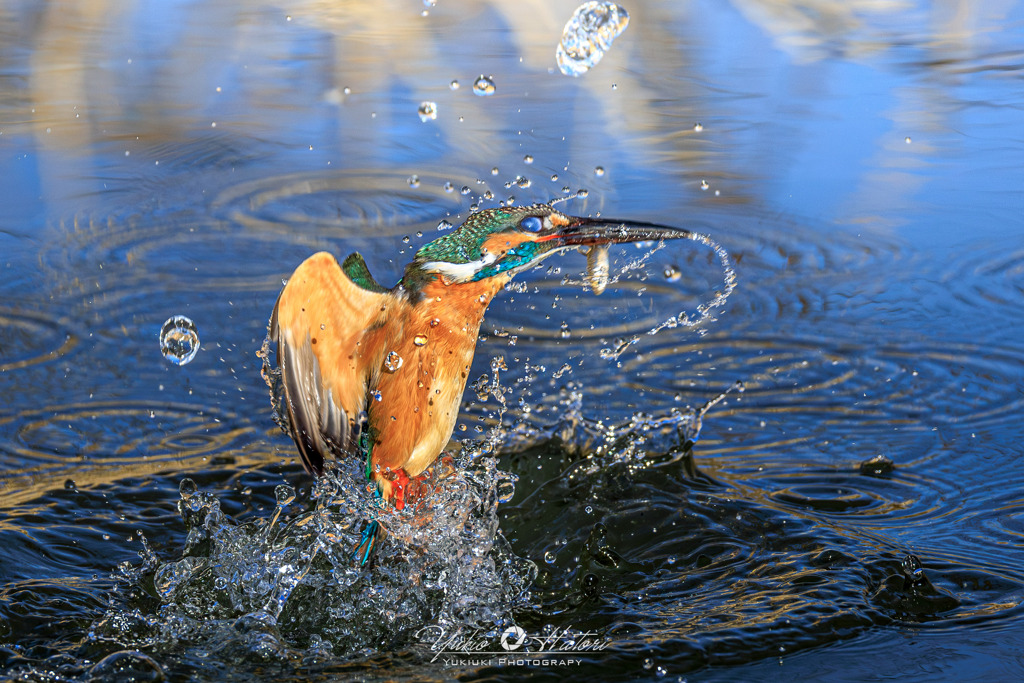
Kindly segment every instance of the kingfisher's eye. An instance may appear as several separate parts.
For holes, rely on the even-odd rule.
[[[529,216],[520,220],[519,227],[525,231],[534,233],[539,232],[543,229],[543,222],[538,216]]]

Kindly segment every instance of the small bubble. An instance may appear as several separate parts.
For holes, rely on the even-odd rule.
[[[554,552],[549,550],[545,553],[544,558],[544,562],[551,564],[555,563],[556,555]]]
[[[595,167],[594,172],[597,177],[601,177],[605,175],[605,170],[602,166],[599,166]]]
[[[453,79],[450,83],[449,86],[450,90],[455,91],[459,89],[460,85],[458,81]]]
[[[200,345],[197,330],[192,320],[184,316],[179,315],[168,319],[162,327],[159,336],[162,355],[171,362],[177,365],[184,365],[188,363],[195,357]]]
[[[410,176],[407,181],[410,187],[415,188],[419,187],[420,183],[420,179],[419,176],[414,174],[414,175]]]
[[[414,344],[419,347],[426,345],[428,340],[426,336],[427,335],[419,334],[414,337]]]
[[[392,350],[386,356],[384,360],[384,367],[389,373],[393,373],[402,367],[404,360],[396,351]]]
[[[217,590],[223,590],[227,587],[228,583],[227,578],[223,577],[217,577],[214,581],[214,585]]]
[[[286,484],[281,484],[275,487],[275,495],[278,506],[284,506],[290,504],[295,500],[296,494],[294,488]]]
[[[425,122],[437,119],[437,107],[435,102],[429,101],[423,101],[418,108],[418,113],[421,121]]]
[[[77,486],[75,481],[71,479],[67,479],[64,483],[65,490],[73,491],[77,491]]]
[[[670,265],[665,267],[663,274],[666,280],[670,282],[674,282],[678,281],[681,277],[681,272],[680,268],[676,265]]]
[[[488,76],[480,75],[475,81],[473,85],[474,94],[481,96],[489,96],[494,94],[496,87],[492,77]]]
[[[593,512],[593,507],[589,505],[588,504],[585,508],[585,513],[588,514],[592,514]]]

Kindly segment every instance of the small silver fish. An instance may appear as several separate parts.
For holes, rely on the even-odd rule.
[[[609,280],[609,250],[607,245],[592,245],[586,253],[587,257],[587,271],[585,279],[588,285],[595,295],[599,295],[605,290]]]

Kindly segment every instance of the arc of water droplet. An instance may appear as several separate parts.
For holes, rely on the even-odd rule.
[[[722,307],[736,287],[736,275],[727,251],[708,235],[691,232],[688,238],[710,247],[717,255],[724,274],[723,278],[724,286],[711,300],[697,307],[697,319],[692,319],[685,311],[671,317],[648,331],[646,335],[654,335],[667,328],[674,328],[681,325],[690,328],[710,324],[718,319],[711,314],[717,309]],[[601,350],[601,358],[618,359],[626,349],[639,341],[636,336],[620,344],[614,349]],[[640,266],[656,251],[664,246],[664,242],[660,242],[657,246],[630,268],[630,263],[620,274]],[[700,329],[697,334],[706,334],[706,329]],[[618,281],[618,274],[611,282]]]

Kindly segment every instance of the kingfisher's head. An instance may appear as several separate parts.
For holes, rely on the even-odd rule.
[[[497,276],[509,277],[534,265],[548,256],[575,247],[600,247],[609,244],[690,237],[691,233],[686,230],[648,223],[597,218],[577,217],[561,213],[549,204],[535,204],[527,206],[493,208],[474,213],[457,229],[423,246],[407,268],[404,280],[407,285],[435,274],[450,284],[477,282]]]

